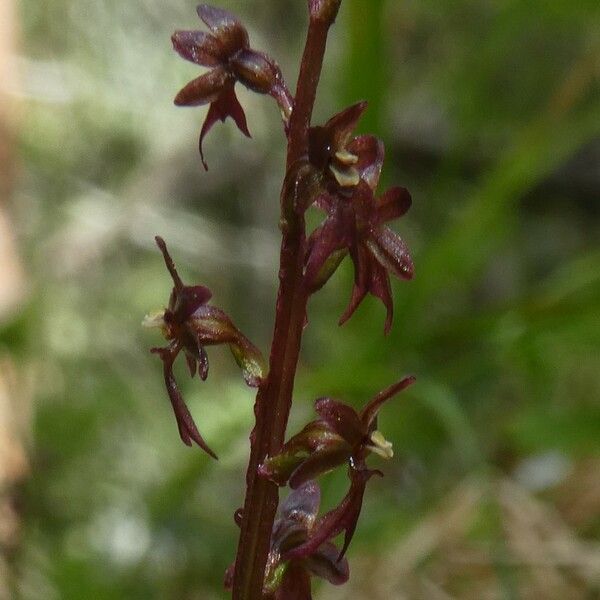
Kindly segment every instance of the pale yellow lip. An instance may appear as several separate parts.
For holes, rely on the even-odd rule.
[[[393,458],[394,453],[393,452],[392,443],[386,440],[382,433],[376,430],[371,434],[370,439],[373,445],[368,445],[367,447],[370,451],[375,453],[385,459],[389,459]]]
[[[357,169],[351,166],[343,168],[338,167],[335,163],[331,163],[329,167],[336,179],[339,185],[343,187],[355,187],[360,181],[360,175]]]
[[[149,314],[145,316],[142,322],[142,326],[146,328],[164,328],[164,310],[162,311],[157,311],[153,313]]]
[[[358,162],[358,156],[351,153],[346,150],[342,150],[335,153],[335,157],[337,158],[339,162],[347,166],[353,165]]]

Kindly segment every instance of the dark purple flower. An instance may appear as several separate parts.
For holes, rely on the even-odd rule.
[[[389,273],[403,279],[412,279],[414,269],[408,248],[399,235],[384,224],[389,221],[398,218],[407,212],[411,204],[411,197],[406,189],[398,187],[391,188],[377,199],[371,187],[362,178],[348,198],[338,195],[322,194],[316,203],[327,212],[327,219],[309,236],[305,273],[306,283],[311,293],[321,288],[335,271],[344,257],[349,253],[354,265],[355,274],[351,301],[338,323],[342,324],[350,318],[366,294],[370,293],[381,300],[386,308],[387,314],[384,329],[387,334],[391,327],[393,316],[393,305]]]
[[[199,31],[178,31],[173,34],[172,41],[175,50],[185,59],[202,66],[211,68],[211,70],[187,84],[176,96],[174,104],[186,106],[199,106],[211,104],[200,134],[199,147],[203,163],[206,168],[202,147],[203,138],[218,120],[224,121],[230,116],[245,136],[250,136],[244,112],[233,89],[237,80],[253,91],[263,94],[269,94],[277,100],[286,121],[291,113],[292,99],[277,64],[267,54],[250,49],[247,31],[235,16],[222,9],[202,4],[197,7],[198,15],[207,26],[211,33]]]
[[[281,503],[272,530],[270,548],[265,573],[263,594],[265,599],[274,600],[308,600],[312,599],[310,577],[315,576],[325,579],[336,586],[346,582],[349,577],[349,568],[346,559],[340,559],[341,553],[328,538],[323,538],[318,545],[311,543],[309,551],[307,546],[317,534],[321,540],[322,532],[317,533],[318,515],[320,503],[320,489],[315,481],[307,481],[300,487],[290,493],[286,500]],[[225,587],[230,588],[234,569],[233,564],[228,570],[225,577]],[[335,528],[328,527],[334,532],[333,537],[339,533]],[[301,552],[291,556],[298,547]]]
[[[306,482],[341,465],[348,463],[354,469],[364,469],[365,458],[371,453],[375,453],[385,458],[393,457],[392,446],[377,429],[377,415],[382,405],[391,398],[414,382],[415,378],[411,376],[405,378],[382,391],[372,398],[360,412],[341,402],[328,397],[317,399],[315,403],[315,409],[320,418],[310,423],[301,431],[286,442],[279,454],[267,458],[259,468],[260,474],[272,480],[280,486],[289,483],[290,487],[297,488]]]
[[[163,239],[157,236],[155,240],[163,255],[166,265],[174,284],[167,308],[153,315],[145,317],[144,325],[148,327],[159,327],[170,344],[164,348],[153,348],[152,352],[158,354],[163,362],[164,377],[167,390],[176,418],[181,439],[189,447],[195,442],[210,455],[216,459],[215,454],[207,445],[200,434],[179,390],[173,374],[173,364],[180,352],[184,352],[191,377],[197,373],[203,381],[208,375],[208,359],[204,346],[227,343],[236,361],[241,368],[246,382],[249,386],[258,387],[262,382],[264,375],[264,366],[262,356],[258,350],[234,325],[230,319],[222,310],[208,304],[212,294],[208,288],[201,286],[188,286],[184,285],[177,272]]]

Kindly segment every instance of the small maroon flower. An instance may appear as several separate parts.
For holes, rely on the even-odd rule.
[[[348,463],[354,469],[364,469],[365,458],[371,453],[375,453],[384,458],[393,458],[392,446],[377,429],[377,416],[380,409],[385,402],[413,383],[416,379],[412,376],[405,378],[382,391],[372,398],[358,414],[352,407],[328,397],[317,399],[315,403],[315,409],[320,418],[310,423],[300,432],[287,441],[279,454],[266,459],[259,468],[259,473],[281,486],[287,483],[294,489],[308,481],[341,465]]]
[[[312,600],[310,575],[323,578],[335,585],[341,585],[349,579],[349,569],[347,561],[341,558],[341,553],[334,544],[324,537],[318,545],[311,544],[309,551],[307,545],[319,534],[319,539],[323,538],[321,531],[317,533],[318,515],[320,503],[320,490],[317,482],[309,481],[293,492],[281,504],[272,530],[270,548],[265,573],[263,598],[270,600]],[[233,565],[226,571],[225,582],[226,588],[230,588],[234,569]],[[290,554],[297,549],[302,549],[293,558]],[[330,527],[334,536],[340,532]]]
[[[207,165],[203,155],[202,143],[205,136],[218,120],[225,121],[227,117],[232,117],[241,132],[250,137],[245,114],[236,96],[234,87],[237,80],[254,92],[272,95],[278,102],[285,122],[289,119],[293,101],[278,66],[267,54],[250,49],[247,31],[235,16],[222,9],[202,4],[197,7],[198,15],[212,33],[197,31],[178,31],[173,34],[172,41],[174,48],[183,58],[201,66],[210,67],[211,70],[187,84],[176,96],[174,104],[186,106],[199,106],[211,104],[200,134],[199,147],[203,164],[207,170]]]
[[[364,101],[353,105],[336,114],[323,126],[312,127],[309,132],[309,159],[312,164],[327,174],[332,182],[340,188],[350,188],[358,185],[361,178],[366,181],[375,188],[382,168],[384,156],[384,150],[382,142],[372,135],[361,135],[353,138],[352,133],[368,104]]]
[[[180,352],[184,352],[191,377],[197,373],[203,381],[208,375],[208,359],[204,346],[227,343],[236,361],[241,368],[246,382],[249,386],[258,387],[262,382],[264,375],[263,359],[259,351],[234,325],[230,319],[222,310],[207,304],[212,295],[208,288],[201,286],[188,286],[184,285],[177,272],[163,239],[157,236],[155,240],[163,255],[166,265],[174,284],[168,306],[165,310],[145,318],[144,325],[148,327],[159,327],[170,344],[164,348],[153,348],[152,352],[159,355],[163,362],[164,377],[167,390],[175,415],[181,439],[189,447],[195,442],[212,457],[217,458],[201,436],[178,388],[173,372],[173,364]]]
[[[380,197],[376,198],[371,187],[362,179],[348,199],[336,195],[324,194],[316,201],[328,214],[326,220],[309,236],[305,273],[306,283],[311,294],[321,288],[335,271],[344,257],[349,253],[354,264],[355,273],[353,290],[349,305],[339,321],[340,325],[348,320],[365,296],[370,293],[381,300],[386,308],[387,313],[384,330],[388,334],[394,317],[389,272],[402,279],[412,279],[414,269],[408,248],[398,234],[384,224],[389,221],[400,217],[406,213],[411,204],[411,197],[406,189],[398,187],[391,188]]]

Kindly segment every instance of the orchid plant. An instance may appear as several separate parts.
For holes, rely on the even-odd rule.
[[[245,136],[250,135],[245,114],[234,89],[238,82],[252,91],[272,97],[278,105],[287,142],[286,172],[282,183],[280,224],[282,237],[278,293],[273,337],[268,366],[260,353],[223,310],[209,303],[213,294],[205,286],[183,284],[163,238],[155,237],[174,285],[166,309],[145,318],[146,325],[160,328],[168,343],[166,347],[151,349],[162,361],[165,384],[183,443],[196,444],[212,457],[217,458],[200,433],[186,405],[173,374],[173,363],[183,352],[191,375],[206,379],[208,371],[207,345],[228,344],[248,386],[258,388],[255,405],[256,423],[251,435],[245,501],[234,517],[241,530],[236,558],[226,574],[225,583],[235,600],[310,600],[312,576],[319,576],[338,586],[349,579],[349,568],[345,555],[356,528],[368,480],[382,472],[367,466],[368,456],[393,457],[392,445],[378,429],[377,416],[382,405],[415,381],[407,376],[375,395],[359,412],[340,401],[326,396],[315,401],[316,419],[286,441],[285,436],[309,297],[323,287],[348,254],[356,271],[349,304],[339,323],[347,321],[368,293],[380,299],[387,312],[384,331],[389,332],[394,314],[389,274],[405,280],[413,277],[413,264],[405,243],[386,223],[405,215],[412,202],[408,190],[396,186],[378,195],[377,190],[384,160],[384,144],[372,135],[353,136],[353,132],[368,103],[362,101],[339,112],[321,126],[310,124],[328,36],[342,0],[308,0],[309,26],[295,94],[291,93],[277,63],[268,55],[251,47],[247,30],[235,16],[222,9],[202,4],[196,10],[209,31],[176,31],[171,38],[178,55],[209,70],[186,85],[175,97],[175,104],[183,106],[210,105],[199,135],[201,163],[207,168],[202,142],[217,121],[230,117]],[[320,499],[319,476],[339,467],[348,469],[349,489],[339,504],[319,517]],[[326,213],[323,222],[309,233],[305,223],[305,212],[312,206]],[[285,500],[279,504],[279,487],[292,489]],[[341,550],[333,541],[344,532]]]

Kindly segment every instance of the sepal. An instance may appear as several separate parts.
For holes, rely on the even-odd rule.
[[[381,471],[362,468],[358,469],[350,468],[351,485],[348,493],[341,502],[339,506],[325,514],[316,524],[313,531],[306,542],[285,554],[283,558],[292,559],[303,559],[313,555],[325,542],[345,531],[343,546],[337,558],[338,562],[343,558],[353,537],[361,510],[364,494],[368,480],[375,475],[382,476]]]

